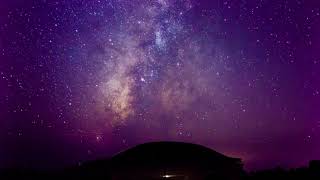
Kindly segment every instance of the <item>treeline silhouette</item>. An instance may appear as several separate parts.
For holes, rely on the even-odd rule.
[[[104,173],[101,173],[101,171],[95,167],[91,167],[94,168],[90,170],[90,168],[85,170],[76,168],[72,168],[65,170],[58,171],[52,172],[42,172],[24,169],[18,169],[4,170],[0,171],[0,180],[10,180],[14,179],[29,180],[29,179],[36,180],[54,180],[52,179],[59,180],[72,179],[83,180],[87,179],[88,180],[105,180],[112,179],[108,171],[104,169]],[[286,170],[287,169],[277,168],[246,173],[237,179],[242,180],[302,180],[320,180],[320,162],[317,160],[317,166],[304,167]],[[204,180],[219,180],[215,177],[209,177]],[[166,178],[169,179],[175,179],[173,178]]]
[[[277,168],[266,170],[251,172],[246,175],[246,179],[251,180],[268,180],[272,179],[276,180],[280,179],[299,180],[320,180],[320,161],[318,160],[314,160],[310,162],[308,167],[304,167],[289,169]]]
[[[224,155],[205,147],[193,144],[173,142],[158,142],[154,143],[148,143],[140,145],[120,153],[109,159],[98,160],[86,162],[77,166],[61,170],[43,171],[38,171],[27,169],[6,169],[0,170],[0,180],[9,180],[13,179],[28,180],[49,180],[54,179],[62,180],[66,179],[89,180],[149,180],[158,180],[162,179],[177,180],[269,180],[271,179],[276,180],[286,179],[295,180],[320,180],[320,161],[315,160],[310,162],[308,166],[304,167],[286,170],[281,168],[276,168],[268,170],[249,172],[244,172],[241,159],[228,157]]]

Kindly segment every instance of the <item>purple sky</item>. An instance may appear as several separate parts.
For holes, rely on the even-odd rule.
[[[276,166],[293,167],[304,165],[311,159],[320,159],[320,2],[316,0],[143,0],[32,0],[0,0],[0,167],[63,167],[87,160],[108,157],[119,151],[140,143],[162,140],[184,141],[204,145],[227,155],[242,158],[247,169],[262,169]]]

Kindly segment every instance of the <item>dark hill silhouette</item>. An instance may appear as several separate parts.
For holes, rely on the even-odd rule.
[[[210,149],[203,146],[198,145],[189,143],[177,142],[150,142],[152,143],[147,143],[139,145],[125,151],[119,153],[115,155],[112,159],[113,162],[122,161],[127,161],[141,163],[147,163],[151,161],[156,161],[160,163],[164,163],[182,161],[199,161],[209,163],[215,163],[223,161],[232,162],[241,162],[241,159],[228,157],[215,151]]]
[[[13,169],[4,171],[0,171],[0,180],[15,179],[31,179],[35,180],[52,179],[58,179],[62,180],[66,179],[89,180],[106,180],[110,179],[117,180],[128,180],[132,179],[139,180],[165,179],[174,180],[236,180],[240,179],[247,180],[282,179],[301,180],[320,180],[320,161],[310,161],[309,167],[286,170],[279,168],[255,172],[247,174],[243,171],[241,160],[236,158],[231,158],[205,147],[198,145],[186,143],[170,142],[157,142],[153,143],[148,143],[137,146],[117,154],[110,159],[99,160],[86,162],[81,165],[58,172],[40,172],[24,169]]]
[[[225,179],[238,179],[244,172],[242,168],[242,164],[240,159],[228,157],[203,146],[193,144],[176,142],[156,142],[152,143],[148,143],[139,145],[116,155],[111,159],[107,161],[101,161],[91,162],[82,166],[82,168],[89,169],[95,169],[96,173],[101,175],[108,169],[109,171],[108,176],[112,177],[112,179],[188,179],[190,180],[195,179],[201,179],[217,177]]]

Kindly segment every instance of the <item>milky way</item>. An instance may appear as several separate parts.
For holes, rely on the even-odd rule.
[[[0,1],[0,161],[0,167],[63,167],[88,160],[107,157],[140,143],[166,140],[190,142],[204,145],[227,155],[243,158],[247,168],[257,169],[275,166],[292,167],[305,164],[310,160],[320,158],[320,55],[317,50],[320,46],[320,4],[315,0],[304,1],[232,0],[225,1],[219,0],[97,0],[92,1],[76,0],[36,0],[28,2],[18,0]]]

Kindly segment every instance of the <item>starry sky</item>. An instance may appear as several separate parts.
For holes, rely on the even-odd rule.
[[[291,167],[306,165],[310,159],[320,159],[320,2],[316,0],[89,0],[0,0],[0,167],[21,167],[44,168],[63,167],[94,159],[109,157],[118,152],[141,143],[155,141],[180,141],[201,144],[227,155],[242,158],[247,169],[262,169],[276,166]]]

